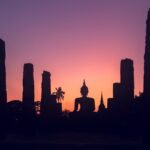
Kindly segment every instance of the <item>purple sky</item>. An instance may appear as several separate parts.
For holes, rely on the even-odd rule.
[[[0,0],[0,36],[6,43],[7,58],[6,62],[7,66],[7,83],[8,99],[22,99],[22,80],[23,64],[29,62],[34,63],[35,87],[35,99],[39,101],[41,93],[41,75],[43,70],[49,70],[52,74],[52,89],[55,90],[55,87],[61,86],[66,92],[64,104],[64,108],[73,109],[73,100],[80,95],[79,91],[82,84],[83,79],[86,79],[90,91],[89,96],[95,98],[97,106],[99,105],[101,91],[103,91],[106,105],[107,101],[107,98],[112,96],[112,83],[120,80],[119,74],[120,60],[127,57],[134,60],[135,76],[135,92],[136,94],[143,89],[143,61],[145,42],[145,25],[148,9],[150,6],[150,0]]]

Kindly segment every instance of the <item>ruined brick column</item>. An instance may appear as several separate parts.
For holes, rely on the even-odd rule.
[[[35,108],[34,110],[34,83],[33,68],[33,64],[27,63],[28,64],[24,64],[23,79],[23,103],[25,111],[29,112],[33,113],[31,112],[34,112]]]
[[[6,75],[5,60],[6,56],[5,51],[5,43],[1,38],[0,41],[0,111],[3,111],[5,104],[6,106],[7,98],[6,83]]]

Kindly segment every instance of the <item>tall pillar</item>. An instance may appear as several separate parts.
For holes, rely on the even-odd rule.
[[[51,75],[50,72],[44,71],[43,70],[42,79],[42,92],[41,99],[46,99],[51,93],[51,78],[50,80]]]
[[[41,100],[41,114],[42,114],[46,111],[47,107],[47,105],[49,98],[51,94],[51,78],[50,80],[51,75],[50,72],[44,71],[43,70],[42,78],[42,82],[41,89],[42,87]]]
[[[24,64],[23,79],[23,103],[25,111],[32,112],[35,110],[34,107],[34,83],[33,68],[33,64],[27,63],[28,64]]]
[[[146,32],[145,47],[144,62],[144,96],[149,97],[150,97],[150,8],[149,10],[146,23]]]
[[[5,113],[6,115],[6,108],[7,98],[6,83],[6,75],[5,60],[6,56],[5,51],[5,43],[1,38],[0,40],[0,139],[3,138],[4,138],[6,129],[6,121],[7,119]]]
[[[133,64],[133,60],[129,59],[123,59],[125,60],[121,60],[121,66],[120,70],[121,76],[121,83],[124,88],[125,92],[124,90],[125,95],[125,99],[128,100],[133,100],[134,98],[134,71]]]
[[[6,75],[5,60],[6,56],[5,51],[5,43],[1,38],[0,41],[0,111],[4,111],[3,110],[7,101],[7,97],[6,84]]]

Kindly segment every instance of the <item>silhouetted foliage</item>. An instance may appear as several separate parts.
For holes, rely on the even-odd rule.
[[[63,89],[60,87],[59,87],[54,89],[56,89],[56,92],[53,92],[53,95],[56,95],[57,101],[59,104],[63,99],[64,101],[64,96],[65,92],[61,90]]]

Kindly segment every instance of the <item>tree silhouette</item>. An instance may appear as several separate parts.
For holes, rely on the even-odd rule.
[[[56,90],[57,91],[52,93],[55,95],[56,95],[57,101],[59,103],[61,103],[62,100],[64,100],[64,96],[65,92],[63,91],[61,87],[55,88]]]

